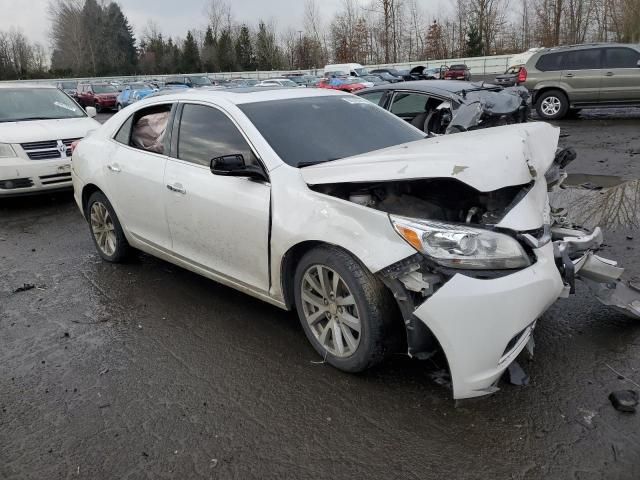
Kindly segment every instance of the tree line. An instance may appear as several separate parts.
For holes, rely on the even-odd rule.
[[[156,74],[321,68],[328,62],[356,62],[366,64],[393,63],[520,52],[535,46],[549,46],[597,41],[640,42],[640,0],[453,0],[449,11],[428,13],[422,8],[423,0],[370,0],[368,4],[357,0],[343,0],[338,10],[330,16],[324,15],[318,0],[305,0],[303,16],[298,27],[279,28],[275,22],[260,19],[254,24],[236,21],[231,4],[223,0],[207,0],[207,13],[201,18],[204,28],[188,30],[183,38],[165,36],[157,24],[150,21],[138,39],[119,3],[107,0],[50,0],[48,11],[51,22],[50,39],[50,57],[42,45],[30,42],[20,30],[0,31],[0,79],[141,74]]]

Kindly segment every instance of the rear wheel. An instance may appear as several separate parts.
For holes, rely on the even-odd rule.
[[[102,192],[97,191],[90,196],[85,209],[93,241],[100,255],[104,260],[116,263],[121,262],[126,259],[131,250],[118,219],[112,206],[106,197]]]
[[[569,103],[565,94],[559,90],[549,90],[540,95],[536,103],[536,111],[540,117],[546,120],[551,120],[563,118],[567,113],[569,109]]]
[[[382,361],[390,350],[391,336],[390,326],[395,314],[392,296],[380,281],[348,253],[338,248],[326,246],[312,250],[302,257],[296,269],[294,282],[296,307],[305,334],[315,349],[328,363],[341,370],[349,372],[360,372]]]

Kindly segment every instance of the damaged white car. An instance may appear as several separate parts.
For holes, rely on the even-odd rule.
[[[530,123],[433,138],[369,102],[345,93],[308,89],[187,92],[148,98],[115,115],[90,137],[80,142],[74,153],[72,174],[76,200],[87,221],[99,254],[107,261],[124,261],[132,246],[286,309],[296,309],[308,339],[323,359],[343,371],[357,372],[376,364],[400,346],[412,356],[425,359],[441,348],[448,361],[455,399],[491,394],[501,374],[526,345],[541,314],[560,297],[571,292],[576,275],[596,283],[601,298],[632,315],[640,314],[637,293],[620,280],[621,269],[592,253],[601,241],[600,229],[590,232],[552,227],[555,212],[549,208],[548,185],[561,181],[563,163],[570,159],[570,152],[555,156],[559,130],[544,123]]]

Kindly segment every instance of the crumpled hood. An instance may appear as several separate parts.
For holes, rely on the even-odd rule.
[[[526,184],[537,178],[542,178],[554,159],[559,137],[559,129],[543,122],[531,122],[430,138],[300,169],[302,177],[307,184],[314,185],[318,184],[404,180],[431,178],[455,178],[480,191],[487,192],[508,186]]]
[[[80,117],[78,118],[73,118],[50,120],[36,120],[20,122],[14,122],[0,123],[0,143],[11,143],[15,144],[40,141],[86,137],[87,132],[99,128],[100,124],[91,118],[87,117]]]

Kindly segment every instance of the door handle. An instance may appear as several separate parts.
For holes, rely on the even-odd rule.
[[[186,190],[181,184],[177,183],[173,184],[167,184],[166,187],[171,191],[183,194],[186,194]]]
[[[564,76],[567,77],[572,77],[575,76],[571,73],[568,73]]]
[[[606,71],[605,76],[614,76],[614,73],[612,72],[607,72]]]
[[[115,165],[107,165],[107,168],[111,171],[117,173],[121,171],[121,170],[118,165],[113,164]]]

